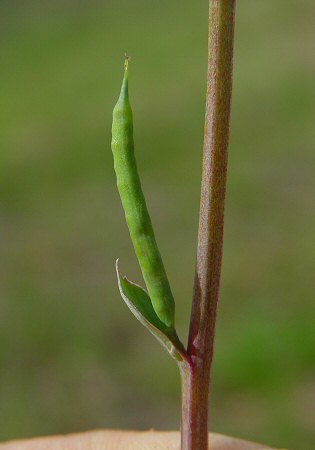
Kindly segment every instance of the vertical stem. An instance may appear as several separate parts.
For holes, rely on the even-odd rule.
[[[208,450],[208,396],[210,380],[210,372],[213,355],[216,316],[220,282],[223,239],[224,212],[226,185],[227,161],[231,100],[233,60],[235,0],[210,0],[209,9],[209,35],[207,89],[201,197],[197,254],[193,301],[189,334],[188,351],[191,361],[190,365],[185,366],[181,371],[182,375],[182,450]]]

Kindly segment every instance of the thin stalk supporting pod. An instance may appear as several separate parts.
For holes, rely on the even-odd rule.
[[[226,186],[232,83],[234,34],[235,8],[235,0],[210,0],[209,16],[208,64],[207,87],[202,178],[199,226],[196,265],[193,301],[189,335],[188,352],[191,361],[190,370],[182,375],[183,396],[182,431],[182,450],[208,450],[208,393],[210,381],[210,373],[213,356],[216,317],[220,283],[223,240],[224,213]]]

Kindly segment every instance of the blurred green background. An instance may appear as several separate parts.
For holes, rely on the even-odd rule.
[[[120,88],[124,51],[132,56],[130,87],[134,112],[137,159],[160,246],[177,302],[177,324],[181,337],[187,339],[195,257],[201,165],[207,46],[207,1],[97,0],[1,0],[0,33],[1,72],[0,229],[0,440],[98,428],[175,429],[179,427],[179,380],[176,366],[149,334],[136,322],[120,298],[116,284],[114,262],[120,256],[122,271],[136,281],[141,281],[116,189],[110,145],[111,112]],[[222,287],[211,392],[211,430],[293,449],[314,449],[315,359],[314,311],[315,225],[315,161],[314,28],[315,5],[312,0],[239,0],[237,7],[234,85]]]

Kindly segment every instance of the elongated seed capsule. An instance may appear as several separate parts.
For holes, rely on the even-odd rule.
[[[174,314],[175,304],[164,267],[156,242],[152,225],[142,190],[134,153],[133,126],[133,117],[128,94],[128,59],[126,59],[124,76],[120,95],[113,112],[112,137],[112,150],[114,157],[114,165],[117,178],[117,184],[132,241],[142,272],[153,307],[161,321],[168,327],[174,327]]]

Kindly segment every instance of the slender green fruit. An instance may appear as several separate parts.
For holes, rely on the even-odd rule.
[[[133,126],[133,117],[128,94],[128,58],[126,58],[124,76],[120,95],[113,112],[112,137],[112,150],[114,157],[114,165],[117,178],[117,184],[132,241],[142,272],[153,307],[160,320],[168,327],[174,327],[174,316],[175,304],[164,267],[156,242],[152,225],[142,190],[134,153]]]

